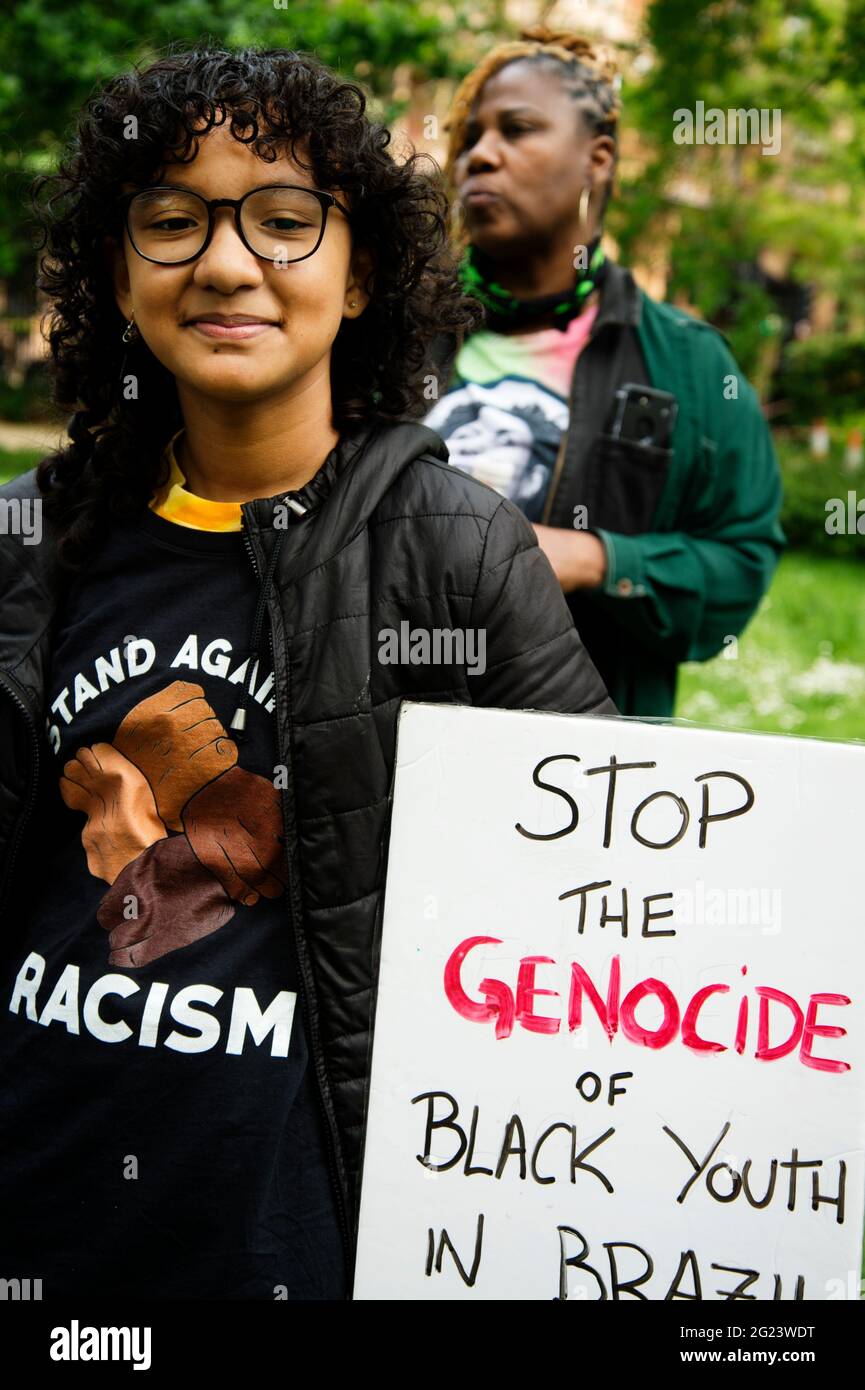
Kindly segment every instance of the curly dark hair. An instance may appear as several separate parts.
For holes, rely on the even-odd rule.
[[[117,199],[123,181],[144,187],[161,181],[166,162],[195,159],[199,137],[227,121],[232,135],[269,163],[286,151],[326,190],[336,187],[350,195],[353,245],[369,248],[375,266],[369,304],[359,317],[342,323],[332,348],[331,385],[334,426],[341,434],[363,423],[421,416],[429,406],[424,397],[426,375],[443,373],[432,346],[444,336],[458,344],[481,324],[482,308],[460,290],[448,229],[448,201],[438,166],[413,150],[402,163],[389,152],[390,131],[366,116],[366,95],[309,54],[287,50],[197,48],[178,51],[174,46],[154,62],[117,75],[87,100],[56,173],[36,179],[32,198],[43,251],[38,284],[52,298],[48,328],[54,401],[74,414],[69,424],[70,443],[40,463],[36,479],[58,533],[57,558],[66,569],[80,569],[112,518],[132,516],[168,479],[163,446],[183,424],[174,377],[139,339],[118,371],[123,323],[103,253],[103,237],[123,238]],[[136,375],[140,402],[124,398],[124,372]],[[124,138],[132,115],[137,121],[136,139]],[[308,149],[310,164],[296,150]]]

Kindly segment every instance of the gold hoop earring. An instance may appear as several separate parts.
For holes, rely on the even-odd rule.
[[[122,335],[122,341],[128,344],[137,340],[140,336],[139,330],[134,323],[134,310]]]
[[[579,208],[579,218],[580,226],[588,243],[588,218],[592,189],[590,185],[586,185],[583,189],[580,197]]]

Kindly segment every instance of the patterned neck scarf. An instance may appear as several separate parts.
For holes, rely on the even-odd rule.
[[[589,296],[601,285],[606,273],[607,263],[598,237],[588,246],[587,267],[576,271],[575,285],[564,292],[520,300],[495,281],[495,263],[476,246],[470,243],[457,271],[464,292],[480,300],[487,309],[487,327],[494,331],[501,331],[507,328],[528,325],[537,320],[554,315],[553,326],[564,332],[569,322],[581,313]]]

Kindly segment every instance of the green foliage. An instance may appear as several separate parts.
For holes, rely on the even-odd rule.
[[[774,309],[773,301],[760,285],[743,279],[742,267],[753,262],[759,250],[759,240],[754,227],[742,221],[736,204],[720,202],[713,208],[713,236],[705,237],[705,211],[695,208],[679,209],[680,231],[675,243],[667,294],[672,300],[681,294],[692,304],[696,304],[707,319],[723,329],[729,339],[735,356],[746,375],[752,373],[771,326]]]
[[[785,419],[794,424],[805,424],[819,418],[835,419],[865,410],[865,335],[823,334],[792,344],[786,349],[778,383],[778,395],[786,404]]]
[[[865,65],[865,0],[798,0],[794,8],[783,0],[655,0],[646,11],[647,65],[638,65],[623,91],[625,125],[638,130],[643,156],[623,178],[608,221],[628,260],[672,235],[670,295],[682,294],[711,320],[723,308],[729,316],[722,324],[746,367],[765,331],[766,303],[741,288],[741,263],[755,260],[763,247],[784,254],[793,280],[839,295],[840,314],[855,319],[865,313],[865,246],[862,193],[865,169]],[[697,101],[723,110],[756,108],[780,112],[781,152],[765,157],[755,145],[677,145],[673,139],[676,111],[695,110]]]
[[[50,399],[50,390],[46,372],[40,370],[31,370],[20,385],[12,385],[0,374],[0,420],[19,422],[55,420],[57,412]]]
[[[827,512],[826,505],[832,498],[846,500],[851,489],[865,499],[865,467],[851,473],[844,465],[846,427],[838,425],[832,429],[832,443],[829,457],[822,459],[813,457],[807,445],[806,430],[775,438],[783,475],[784,497],[782,525],[791,547],[836,557],[843,556],[865,563],[865,534],[832,534],[826,531]]]

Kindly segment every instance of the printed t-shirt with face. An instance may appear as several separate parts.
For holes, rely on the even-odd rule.
[[[541,521],[561,437],[569,422],[568,396],[575,363],[589,337],[597,312],[597,303],[570,321],[564,331],[554,327],[529,333],[505,334],[483,329],[467,338],[455,360],[448,389],[422,422],[437,432],[448,446],[450,463],[490,486],[518,505],[530,521]]]
[[[0,977],[0,1277],[41,1277],[43,1298],[74,1293],[158,1298],[319,1299],[345,1298],[346,1271],[321,1110],[299,996],[298,968],[285,897],[287,875],[276,756],[272,654],[265,635],[247,707],[247,739],[237,744],[228,731],[248,673],[248,641],[260,585],[242,535],[239,504],[208,502],[189,493],[171,452],[172,479],[138,522],[115,526],[82,579],[70,585],[54,636],[48,703],[53,764],[41,774],[54,788],[39,823],[39,871],[24,888],[26,926]]]

